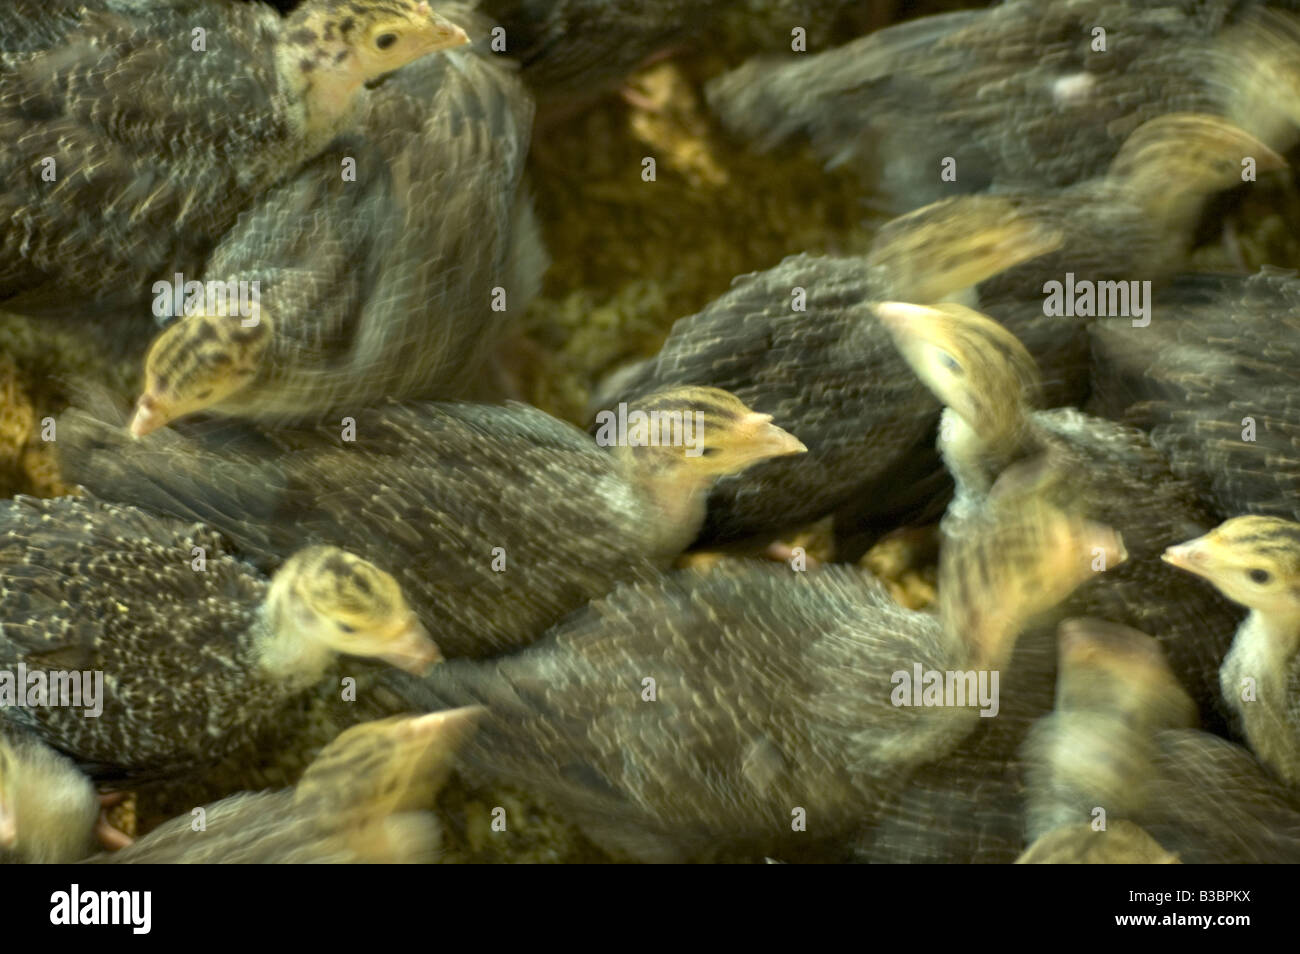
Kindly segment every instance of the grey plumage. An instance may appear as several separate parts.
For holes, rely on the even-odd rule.
[[[896,213],[946,197],[991,188],[1061,188],[1102,174],[1127,136],[1147,120],[1173,111],[1215,112],[1240,122],[1264,118],[1253,97],[1259,81],[1246,69],[1260,58],[1224,53],[1215,42],[1235,5],[1227,0],[1015,0],[984,10],[963,10],[902,22],[823,53],[757,59],[711,82],[709,100],[731,130],[768,148],[805,133],[829,165],[854,165]],[[940,174],[943,159],[955,160],[955,180],[945,181]]]
[[[511,69],[471,50],[414,62],[362,96],[355,129],[257,202],[222,240],[205,267],[205,281],[258,283],[267,332],[257,339],[239,331],[239,321],[208,312],[180,319],[157,340],[147,360],[140,430],[151,429],[196,409],[271,421],[319,418],[328,411],[357,408],[384,398],[492,395],[483,381],[485,359],[538,288],[545,259],[522,180],[533,106]],[[506,311],[494,309],[498,288]],[[355,182],[344,174],[355,163]]]
[[[349,122],[353,97],[364,81],[385,73],[385,53],[364,48],[364,16],[355,16],[352,39],[326,29],[333,8],[323,0],[306,4],[284,20],[264,4],[192,2],[155,4],[112,3],[78,12],[76,25],[52,46],[0,60],[0,168],[6,188],[0,194],[0,245],[6,262],[0,272],[0,297],[10,309],[83,307],[94,301],[146,301],[151,280],[196,265],[257,193],[321,150]],[[393,45],[391,68],[453,40],[446,21],[433,20],[405,0],[371,0],[377,16],[402,20],[408,35]],[[203,27],[211,41],[199,50],[194,28]],[[336,49],[354,51],[353,59],[334,60]],[[346,72],[334,89],[332,70]]]
[[[658,354],[619,382],[618,394],[605,400],[606,408],[661,387],[708,383],[734,392],[750,405],[789,425],[810,449],[797,460],[771,461],[717,487],[701,541],[721,542],[803,526],[846,507],[855,520],[886,530],[921,512],[940,512],[947,487],[932,448],[938,406],[898,356],[868,305],[874,300],[909,294],[924,302],[957,295],[999,271],[1051,249],[1060,238],[1052,229],[1024,221],[1002,200],[980,198],[942,204],[886,225],[866,258],[793,256],[771,270],[736,278],[732,289],[697,314],[678,320]]]
[[[944,757],[981,719],[973,706],[901,707],[893,697],[899,671],[1002,668],[1026,616],[1059,598],[1089,572],[1078,560],[1086,539],[1117,555],[1114,535],[1030,508],[993,523],[982,537],[945,551],[946,605],[940,616],[903,610],[872,579],[844,566],[800,573],[759,563],[724,566],[704,575],[688,570],[618,589],[558,626],[545,640],[518,654],[491,662],[454,661],[422,680],[384,679],[404,704],[435,710],[454,700],[485,705],[490,712],[463,759],[476,772],[519,783],[557,803],[599,843],[644,859],[683,858],[727,849],[773,854],[839,839],[860,820],[881,809],[918,767]],[[806,811],[806,833],[791,825]]]
[[[1122,621],[1157,634],[1179,678],[1189,687],[1208,724],[1225,731],[1232,720],[1219,690],[1219,671],[1241,613],[1208,586],[1183,578],[1161,559],[1168,542],[1204,531],[1214,522],[1189,485],[1176,479],[1144,433],[1068,409],[1028,412],[1025,405],[1034,389],[1031,357],[991,321],[952,304],[941,309],[895,309],[887,321],[916,370],[959,412],[945,410],[947,439],[940,444],[957,483],[956,497],[945,520],[946,533],[969,533],[965,522],[982,520],[986,489],[1009,462],[1033,461],[1042,494],[1059,506],[1075,509],[1109,525],[1123,528],[1128,558],[1123,565],[1086,584],[1064,602],[1060,612]],[[1038,626],[1023,635],[1003,679],[1004,705],[996,718],[987,720],[942,763],[925,768],[875,829],[860,836],[856,853],[865,860],[1010,862],[1022,851],[1026,764],[1019,748],[1033,723],[1052,709],[1057,656],[1052,626]],[[961,368],[946,378],[922,341],[940,349]],[[968,421],[978,436],[962,435],[957,420]]]
[[[1300,282],[1290,273],[1267,268],[1249,279],[1226,276],[1187,276],[1159,298],[1149,326],[1133,327],[1130,322],[1100,322],[1093,327],[1093,395],[1089,406],[1101,413],[1149,430],[1153,444],[1168,457],[1172,471],[1195,486],[1206,506],[1221,518],[1248,513],[1300,520],[1300,406],[1294,391],[1295,368],[1300,367]]]
[[[776,453],[795,453],[797,443],[725,394],[696,388],[669,405],[703,414],[700,433],[712,452],[691,458],[682,447],[650,447],[630,458],[537,409],[522,405],[394,404],[356,413],[355,441],[343,442],[338,431],[323,428],[298,435],[278,433],[242,452],[225,442],[197,442],[166,432],[133,444],[121,429],[80,414],[66,416],[61,446],[69,476],[94,488],[96,493],[209,524],[228,536],[243,553],[270,569],[301,546],[329,542],[392,567],[443,651],[449,655],[483,655],[525,645],[581,604],[677,555],[691,540],[703,518],[704,496],[717,475]]]
[[[1192,706],[1167,667],[1155,642],[1135,629],[1091,621],[1074,621],[1062,630],[1062,664],[1056,711],[1036,725],[1026,747],[1031,764],[1029,830],[1033,838],[1064,825],[1096,821],[1096,808],[1104,808],[1107,827],[1123,819],[1140,825],[1158,843],[1185,863],[1250,863],[1294,861],[1300,856],[1300,804],[1243,749],[1223,739],[1187,727]]]

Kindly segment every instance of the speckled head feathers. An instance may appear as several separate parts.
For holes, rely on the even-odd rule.
[[[1243,182],[1243,159],[1253,159],[1258,173],[1286,168],[1286,161],[1259,139],[1218,116],[1189,113],[1171,113],[1148,121],[1131,134],[1111,164],[1107,178],[1129,191],[1147,212],[1170,228],[1186,228],[1198,213],[1205,197]]]
[[[1026,411],[1038,403],[1039,375],[1033,357],[1017,337],[995,320],[956,303],[925,306],[888,302],[876,305],[876,313],[892,337],[901,354],[921,380],[940,401],[957,412],[976,433],[989,440],[1021,427]]]
[[[309,0],[290,14],[285,23],[285,42],[296,66],[307,77],[318,71],[348,72],[354,74],[358,84],[384,75],[424,55],[464,44],[469,39],[461,28],[430,9],[427,0]]]
[[[325,802],[378,814],[431,808],[434,795],[450,770],[456,750],[473,734],[485,710],[481,707],[468,707],[417,716],[399,716],[351,727],[326,747],[302,776],[295,799]]]
[[[272,338],[271,321],[260,307],[255,319],[217,314],[192,315],[175,321],[154,340],[146,356],[143,391],[130,426],[132,436],[141,437],[177,419],[196,412],[219,407],[223,401],[250,385],[259,375]]]
[[[334,547],[318,546],[299,551],[275,575],[271,599],[281,614],[279,622],[340,653],[376,657],[410,672],[421,673],[442,657],[408,605],[395,578],[367,561]]]
[[[1167,549],[1162,557],[1166,562],[1209,580],[1228,598],[1251,609],[1290,618],[1300,618],[1300,524],[1278,518],[1258,516],[1244,516],[1228,520],[1206,535]]]
[[[807,448],[795,437],[774,424],[772,416],[755,412],[732,394],[721,389],[709,387],[684,387],[665,390],[628,403],[625,412],[602,412],[597,419],[596,441],[603,445],[620,445],[630,454],[637,468],[647,472],[681,470],[709,478],[737,473],[761,461],[775,457],[806,452]]]

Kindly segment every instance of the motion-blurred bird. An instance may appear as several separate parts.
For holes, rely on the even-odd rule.
[[[1210,724],[1227,727],[1230,711],[1220,699],[1217,673],[1240,613],[1206,586],[1189,586],[1160,561],[1164,547],[1185,528],[1208,528],[1213,522],[1189,487],[1176,480],[1141,432],[1083,415],[1073,409],[1035,410],[1039,384],[1032,357],[1014,335],[991,319],[955,303],[927,307],[885,302],[876,308],[910,366],[945,405],[938,444],[958,489],[943,524],[948,534],[972,532],[965,524],[983,519],[987,490],[1007,466],[1022,462],[1035,466],[1039,490],[1056,504],[1125,530],[1126,564],[1083,586],[1065,602],[1062,612],[1124,619],[1159,634]],[[943,761],[918,772],[900,799],[854,846],[859,859],[880,862],[1009,862],[1024,848],[1020,805],[1025,796],[1025,762],[1019,751],[1032,724],[1051,710],[1056,679],[1056,638],[1051,626],[1037,626],[1024,633],[1002,678],[1002,704],[997,717],[988,719]]]
[[[1014,0],[983,10],[954,11],[900,23],[824,53],[757,59],[711,82],[708,99],[731,131],[768,149],[804,133],[828,164],[856,166],[892,211],[901,212],[942,198],[991,188],[1060,188],[1101,175],[1129,135],[1148,120],[1173,112],[1213,112],[1248,128],[1278,150],[1294,141],[1297,112],[1289,103],[1300,83],[1296,66],[1300,33],[1293,20],[1274,14],[1257,14],[1235,29],[1222,29],[1232,12],[1232,0]]]
[[[484,359],[537,289],[545,262],[528,198],[520,187],[533,107],[517,78],[489,56],[470,50],[423,58],[361,96],[356,128],[243,213],[207,263],[204,279],[258,288],[258,302],[237,310],[223,294],[176,321],[155,340],[145,362],[144,389],[131,430],[140,436],[196,410],[273,421],[320,417],[329,410],[356,410],[381,399],[466,397],[482,386]],[[479,35],[483,28],[460,10],[456,17]],[[355,162],[355,177],[343,174]]]
[[[1127,820],[1138,824],[1154,841],[1186,863],[1231,863],[1296,862],[1300,857],[1300,799],[1270,775],[1245,750],[1221,738],[1186,726],[1192,704],[1164,662],[1158,643],[1132,628],[1091,620],[1074,620],[1062,629],[1061,671],[1056,712],[1037,725],[1026,753],[1032,765],[1029,799],[1030,835],[1065,819],[1087,819],[1085,830],[1070,821],[1075,851],[1089,850],[1087,838],[1101,835],[1092,828],[1101,820],[1108,831]],[[1041,835],[1037,848],[1052,835]]]
[[[1159,296],[1149,324],[1137,328],[1127,321],[1097,321],[1090,330],[1093,341],[1091,410],[1150,431],[1153,444],[1166,455],[1175,474],[1193,484],[1220,520],[1246,513],[1300,520],[1300,403],[1295,386],[1296,369],[1300,366],[1300,282],[1293,273],[1267,268],[1251,278],[1207,275],[1185,276]]]
[[[1228,713],[1218,697],[1218,669],[1230,645],[1226,634],[1236,627],[1241,615],[1208,587],[1191,582],[1161,560],[1168,541],[1210,529],[1215,517],[1201,506],[1192,487],[1177,479],[1143,432],[1067,408],[1037,410],[1038,380],[1032,356],[1010,332],[986,316],[955,303],[931,306],[884,303],[876,309],[910,366],[945,406],[940,429],[940,450],[958,488],[948,521],[959,520],[982,507],[987,489],[1007,466],[1031,458],[1044,462],[1044,491],[1058,506],[1075,508],[1091,518],[1122,529],[1129,557],[1124,566],[1082,589],[1070,602],[1070,613],[1121,621],[1157,636],[1170,654],[1175,673],[1188,685],[1208,720],[1222,722]]]
[[[677,556],[699,532],[709,490],[718,479],[775,456],[803,453],[804,447],[795,437],[717,388],[689,388],[635,400],[595,439],[537,409],[522,405],[396,404],[356,414],[354,440],[340,441],[338,431],[321,429],[296,439],[277,432],[276,443],[241,451],[225,443],[200,443],[168,431],[147,442],[132,442],[109,424],[70,414],[60,426],[60,446],[68,473],[100,494],[215,527],[268,570],[302,546],[330,543],[394,568],[407,597],[447,655],[482,655],[526,645],[565,615],[613,587]]]
[[[738,479],[720,484],[713,496],[702,541],[722,542],[801,527],[844,507],[886,531],[920,509],[942,504],[944,479],[932,448],[938,405],[902,362],[869,304],[905,291],[921,302],[968,294],[968,289],[1004,269],[1051,250],[1062,240],[1056,229],[1029,221],[999,199],[971,198],[940,205],[886,225],[866,258],[796,256],[767,271],[737,278],[732,289],[697,314],[678,320],[657,355],[623,377],[598,403],[604,409],[654,389],[715,383],[788,426],[810,449],[798,459],[768,461]]]
[[[125,850],[94,857],[94,863],[174,864],[179,863],[409,863],[437,861],[440,838],[439,826],[430,811],[458,750],[473,732],[481,711],[471,708],[414,717],[398,717],[360,724],[343,733],[320,753],[293,790],[235,795],[203,808],[204,828],[195,831],[193,816],[186,815],[163,824]]]
[[[1196,727],[1195,706],[1165,662],[1159,645],[1154,639],[1129,628],[1091,620],[1069,620],[1060,629],[1055,711],[1036,722],[1026,741],[1027,776],[1026,835],[1032,841],[1058,828],[1088,822],[1141,819],[1146,811],[1158,731]]]
[[[314,547],[295,554],[269,581],[250,565],[230,555],[230,546],[212,531],[131,508],[74,498],[42,500],[20,497],[0,505],[0,669],[28,673],[28,684],[14,687],[23,696],[2,715],[73,757],[97,778],[162,775],[207,762],[275,722],[277,708],[322,680],[339,653],[375,657],[420,672],[439,656],[407,605],[394,578],[370,564],[336,548]],[[32,705],[31,678],[40,671],[50,692],[76,678],[82,690],[56,705]]]
[[[1093,546],[1122,561],[1122,544],[1113,532],[1042,507],[1034,499],[1008,494],[1004,508],[980,536],[945,550],[940,615],[903,610],[876,581],[844,565],[800,573],[758,562],[721,567],[711,572],[683,571],[619,589],[562,623],[543,641],[517,654],[494,661],[453,661],[427,679],[383,679],[404,704],[437,710],[451,700],[490,709],[478,734],[463,754],[466,767],[542,794],[580,824],[599,845],[645,860],[699,856],[718,849],[775,853],[835,840],[895,792],[914,769],[942,757],[981,721],[973,685],[961,704],[919,703],[922,674],[1001,670],[1027,617],[1050,606],[1092,573],[1089,555]]]
[[[466,42],[464,31],[414,0],[310,0],[283,20],[264,4],[216,4],[203,0],[150,4],[109,0],[79,11],[77,25],[53,46],[0,60],[0,272],[0,299],[9,310],[72,310],[96,301],[143,302],[152,281],[200,261],[253,197],[315,155],[350,124],[360,89],[423,55]]]
[[[1079,369],[1086,365],[1086,318],[1048,315],[1045,281],[1067,282],[1071,274],[1091,282],[1165,281],[1184,261],[1197,215],[1207,195],[1240,180],[1240,156],[1255,155],[1261,168],[1285,164],[1258,141],[1212,116],[1172,115],[1149,122],[1131,136],[1106,177],[1066,190],[1043,190],[946,200],[893,220],[881,230],[867,259],[793,257],[774,269],[738,280],[733,289],[698,314],[677,321],[657,355],[620,379],[616,394],[600,399],[604,408],[627,396],[658,388],[708,382],[732,391],[754,407],[785,419],[811,450],[805,458],[771,463],[720,487],[712,503],[703,541],[721,542],[798,527],[837,512],[845,523],[887,529],[942,508],[944,484],[929,446],[935,423],[935,406],[890,348],[867,303],[897,297],[921,303],[959,299],[1004,317],[1047,360],[1057,401],[1081,401]]]

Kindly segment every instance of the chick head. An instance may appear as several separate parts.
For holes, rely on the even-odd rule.
[[[1071,619],[1063,622],[1058,629],[1058,648],[1060,664],[1057,686],[1057,708],[1066,710],[1088,708],[1135,716],[1153,728],[1193,727],[1196,723],[1196,707],[1170,668],[1162,648],[1155,638],[1127,626],[1093,619]]]
[[[281,600],[288,622],[299,634],[338,653],[375,658],[419,675],[442,656],[408,605],[395,578],[369,562],[335,547],[317,546],[298,551],[277,573],[273,582],[274,596]]]
[[[1014,202],[1003,197],[982,195],[956,197],[935,202],[889,221],[878,232],[867,258],[869,271],[890,296],[924,302],[965,299],[979,283],[996,274],[1059,248],[1064,240],[1063,233],[1026,215]]]
[[[272,336],[270,322],[260,310],[256,320],[217,314],[192,315],[174,322],[155,339],[145,358],[144,388],[130,425],[132,436],[139,438],[181,417],[200,411],[215,408],[250,385],[260,373]]]
[[[597,417],[596,442],[604,446],[617,446],[643,475],[677,474],[706,479],[740,473],[754,464],[775,457],[807,452],[807,448],[794,436],[772,423],[772,416],[755,412],[728,391],[710,387],[683,387],[663,391],[632,402],[617,411],[602,411]]]
[[[1243,516],[1226,521],[1209,533],[1185,543],[1167,548],[1162,557],[1166,562],[1207,579],[1231,600],[1268,616],[1300,620],[1300,524],[1277,518],[1258,516]]]
[[[372,816],[432,808],[433,799],[450,770],[457,750],[474,732],[485,709],[475,706],[416,716],[399,716],[360,724],[349,728],[323,749],[304,774],[298,786],[296,800],[330,802],[342,809],[363,809]]]
[[[1147,121],[1130,135],[1112,162],[1106,178],[1128,192],[1148,217],[1173,231],[1186,231],[1194,225],[1205,199],[1214,193],[1241,185],[1245,157],[1253,158],[1257,173],[1286,169],[1286,160],[1252,135],[1219,117],[1193,113],[1170,113]]]
[[[1056,507],[1044,499],[1029,461],[1005,472],[989,494],[987,510],[959,536],[949,537],[940,558],[940,614],[952,632],[965,632],[978,657],[1000,665],[1008,654],[1020,629],[1029,619],[1056,606],[1082,584],[1128,559],[1121,535],[1113,529]]]
[[[1017,337],[998,322],[957,302],[926,306],[886,301],[875,306],[876,314],[891,336],[902,357],[925,386],[946,406],[952,408],[983,440],[992,441],[1018,431],[1025,419],[1028,409],[1038,403],[1039,375],[1035,360]]]
[[[296,71],[313,113],[335,116],[343,113],[363,84],[372,83],[427,54],[459,46],[470,41],[464,30],[430,9],[427,0],[308,0],[286,18],[280,60]]]

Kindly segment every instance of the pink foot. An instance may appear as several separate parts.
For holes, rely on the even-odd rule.
[[[115,851],[128,846],[132,844],[134,840],[112,824],[108,819],[107,814],[108,809],[122,802],[128,794],[124,792],[99,793],[98,799],[101,807],[95,830],[95,834],[99,842],[106,850]]]

